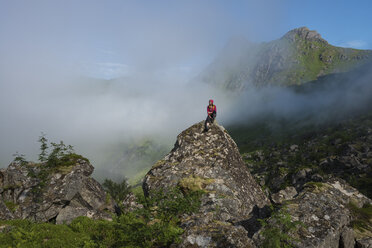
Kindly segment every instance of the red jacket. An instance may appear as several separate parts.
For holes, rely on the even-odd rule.
[[[212,112],[217,112],[216,105],[210,106],[209,104],[207,107],[207,111],[208,115],[210,115],[214,113]]]

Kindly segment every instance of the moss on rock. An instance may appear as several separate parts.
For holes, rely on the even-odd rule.
[[[183,178],[179,181],[179,185],[183,190],[190,191],[197,191],[201,190],[206,191],[205,188],[208,185],[214,182],[216,180],[209,178],[203,178],[195,176],[188,176],[190,177]]]

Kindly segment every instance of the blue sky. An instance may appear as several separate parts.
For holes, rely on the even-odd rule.
[[[0,0],[0,65],[8,72],[13,70],[18,66],[27,71],[31,66],[59,71],[62,67],[66,71],[107,79],[128,75],[133,72],[140,72],[144,71],[157,74],[163,74],[175,68],[181,68],[178,73],[193,73],[209,63],[232,36],[244,36],[253,41],[267,41],[278,38],[291,29],[302,26],[317,30],[324,38],[334,45],[352,47],[362,49],[372,49],[372,33],[369,28],[372,21],[372,3],[366,0],[354,1],[287,0],[243,1],[174,1],[170,0],[154,1],[125,1],[117,0],[97,1],[79,0],[75,1],[37,0],[33,1],[19,0]]]
[[[363,49],[372,49],[372,33],[370,27],[372,23],[372,2],[367,0],[347,1],[348,0],[334,1],[317,0],[307,1],[301,1],[291,0],[288,5],[288,16],[287,27],[291,28],[304,25],[316,30],[327,40],[333,45],[346,46]]]

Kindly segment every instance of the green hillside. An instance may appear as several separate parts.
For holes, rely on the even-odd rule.
[[[310,122],[306,125],[306,120],[293,122],[289,120],[265,120],[248,125],[232,126],[228,128],[230,135],[234,138],[247,165],[258,182],[272,192],[276,192],[292,184],[300,172],[304,171],[308,174],[304,180],[315,180],[333,175],[343,179],[369,197],[372,197],[372,154],[370,150],[372,143],[371,129],[372,125],[372,112],[368,111],[363,114],[351,115],[339,121],[331,121],[316,125]],[[272,122],[277,122],[274,128]]]
[[[125,142],[108,146],[106,148],[102,153],[98,154],[99,158],[94,157],[93,161],[98,165],[95,171],[95,178],[100,181],[102,181],[106,178],[110,178],[116,181],[120,181],[124,178],[128,179],[130,184],[134,185],[140,182],[142,178],[156,161],[163,157],[170,148],[167,146],[165,141],[149,137],[137,140],[133,140],[130,142]]]
[[[275,85],[299,85],[316,79],[321,76],[327,75],[333,73],[345,72],[350,70],[371,60],[372,56],[372,51],[338,47],[331,45],[325,40],[316,31],[312,31],[305,27],[302,27],[288,32],[280,39],[265,43],[257,44],[253,44],[248,41],[241,38],[232,40],[209,67],[199,75],[199,79],[207,83],[216,85],[226,89],[243,89],[250,85],[258,86]]]

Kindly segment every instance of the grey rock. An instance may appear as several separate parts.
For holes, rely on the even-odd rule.
[[[354,247],[354,233],[350,226],[353,218],[347,206],[350,201],[354,202],[361,206],[372,201],[360,193],[355,189],[338,179],[332,179],[326,182],[307,186],[296,198],[292,200],[288,206],[288,210],[293,220],[298,220],[304,224],[304,227],[300,227],[293,235],[300,240],[296,243],[296,247],[321,247],[338,248],[340,244],[344,247]]]
[[[87,208],[82,207],[78,207],[66,206],[66,207],[60,210],[56,218],[56,224],[67,224],[71,223],[71,221],[77,217],[82,216],[87,216],[91,217],[91,214]]]
[[[297,189],[301,189],[301,188],[306,182],[310,181],[312,170],[313,169],[307,168],[306,168],[299,171],[294,175],[292,177],[292,186],[293,184],[296,188]]]
[[[138,203],[137,197],[131,192],[130,192],[123,201],[122,204],[123,207],[122,208],[124,212],[128,212],[143,208],[143,205]]]
[[[271,198],[274,203],[282,203],[285,201],[293,199],[294,196],[297,195],[297,192],[295,188],[291,186],[289,186],[284,189],[279,191],[279,192],[272,195]]]
[[[298,150],[298,145],[294,145],[296,144],[292,145],[291,144],[290,149],[291,151],[295,151]]]
[[[114,213],[115,202],[108,197],[100,184],[91,177],[94,167],[88,162],[82,159],[78,159],[75,164],[60,171],[56,171],[47,175],[44,186],[40,187],[41,180],[37,175],[45,164],[27,164],[11,163],[6,170],[1,170],[0,173],[1,198],[0,203],[0,219],[29,219],[42,222],[51,221],[58,223],[70,223],[73,218],[80,216],[87,216],[93,218],[111,219],[111,213]],[[8,201],[17,206],[12,214],[2,202]]]
[[[3,220],[9,220],[14,218],[14,216],[12,212],[7,208],[2,199],[0,199],[0,219]]]
[[[306,27],[299,27],[301,28],[294,29],[288,32],[284,37],[292,42],[298,40],[296,39],[300,39],[312,41],[317,41],[323,43],[328,44],[326,40],[324,40],[318,32],[314,30],[310,30]]]
[[[343,248],[353,248],[355,247],[355,243],[354,232],[351,228],[345,227],[341,234],[340,241],[340,247]]]
[[[181,226],[186,230],[182,237],[182,242],[178,247],[254,247],[253,241],[249,239],[247,230],[236,224],[251,217],[251,213],[254,207],[262,208],[270,202],[249,172],[240,155],[235,143],[223,127],[216,124],[212,125],[207,132],[203,132],[203,121],[187,129],[177,136],[177,140],[174,147],[169,154],[155,164],[145,177],[143,185],[145,196],[151,195],[152,190],[159,190],[166,191],[175,186],[179,186],[186,192],[190,190],[203,190],[207,192],[201,196],[201,207],[198,213],[185,216],[181,220]]]
[[[356,248],[372,248],[372,237],[367,237],[369,238],[357,239],[356,242]]]

